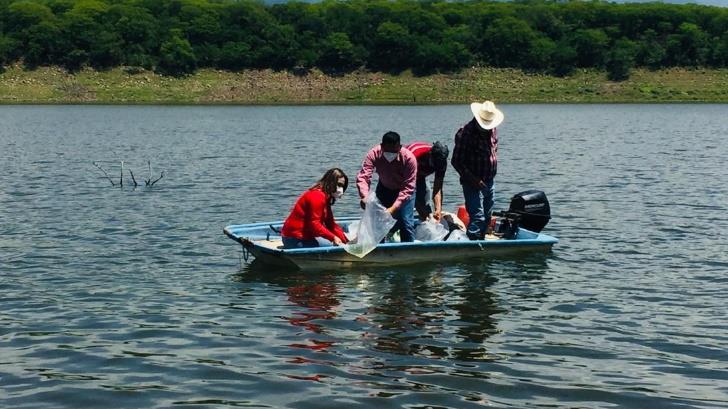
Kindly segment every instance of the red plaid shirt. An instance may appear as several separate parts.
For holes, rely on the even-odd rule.
[[[465,183],[474,184],[481,180],[486,181],[490,181],[495,177],[497,170],[497,160],[498,140],[497,133],[495,128],[489,131],[484,131],[480,128],[475,119],[474,119],[459,129],[455,136],[455,145],[451,162],[453,166],[459,174],[461,183]]]

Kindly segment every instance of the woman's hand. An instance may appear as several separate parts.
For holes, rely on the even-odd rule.
[[[335,236],[333,240],[334,247],[335,246],[340,246],[344,244],[342,240],[339,237]]]

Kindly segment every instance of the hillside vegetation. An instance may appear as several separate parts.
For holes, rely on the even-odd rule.
[[[121,66],[134,67],[166,75],[183,76],[205,68],[229,71],[273,69],[302,73],[315,68],[328,74],[341,75],[356,71],[395,73],[409,70],[416,75],[459,72],[466,67],[481,66],[522,69],[534,73],[568,76],[580,69],[603,69],[611,80],[626,80],[634,67],[657,69],[676,67],[725,68],[728,64],[728,8],[652,3],[619,4],[577,1],[461,2],[397,0],[327,0],[315,3],[293,2],[271,5],[245,0],[0,0],[0,66],[20,63],[27,68],[57,66],[74,73],[87,67],[103,70]]]
[[[151,71],[117,68],[104,71],[85,69],[72,75],[59,68],[42,68],[32,71],[25,70],[20,66],[11,66],[0,77],[0,103],[114,103],[213,104],[218,103],[241,104],[378,104],[467,103],[488,98],[501,103],[540,102],[728,102],[728,69],[692,69],[674,68],[655,71],[637,68],[629,80],[617,82],[608,81],[605,72],[593,69],[578,70],[566,79],[509,68],[467,68],[456,74],[438,74],[422,77],[406,72],[396,75],[358,71],[339,76],[329,76],[315,69],[303,75],[295,75],[287,71],[259,70],[245,70],[237,73],[204,68],[185,77],[168,77]]]

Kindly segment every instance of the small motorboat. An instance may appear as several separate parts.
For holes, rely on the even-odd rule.
[[[373,251],[362,258],[350,254],[342,247],[283,248],[280,232],[283,221],[235,225],[224,227],[224,234],[243,246],[243,257],[247,260],[249,255],[254,256],[258,263],[287,268],[306,270],[323,270],[400,265],[404,264],[463,261],[478,258],[489,258],[523,252],[549,251],[558,239],[540,232],[550,218],[550,208],[545,195],[539,191],[526,191],[514,196],[508,211],[494,213],[497,219],[499,228],[481,240],[453,240],[414,242],[387,242],[379,244]],[[360,220],[356,217],[337,218],[337,222],[346,232],[351,223]]]

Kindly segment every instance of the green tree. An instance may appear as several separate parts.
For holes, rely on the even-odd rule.
[[[27,67],[34,68],[41,65],[50,65],[59,61],[62,54],[63,46],[63,39],[61,30],[57,25],[49,21],[43,21],[24,30],[24,35],[26,42],[24,46],[25,48],[24,61]]]
[[[546,71],[552,70],[554,65],[554,56],[557,50],[557,46],[555,42],[549,38],[543,36],[531,41],[529,48],[528,53],[524,62],[524,66],[527,68]]]
[[[244,42],[240,41],[238,42],[229,42],[225,43],[220,51],[220,55],[219,59],[220,63],[220,67],[228,70],[237,71],[249,67],[252,62],[252,54],[250,45]]]
[[[386,21],[378,26],[376,32],[374,39],[373,49],[369,50],[371,56],[370,61],[372,68],[384,71],[400,71],[409,67],[412,59],[414,47],[414,40],[407,29],[401,25],[390,21]]]
[[[553,74],[560,77],[564,77],[572,74],[576,69],[577,59],[578,55],[575,49],[565,42],[559,42],[557,45],[552,55]]]
[[[164,74],[175,76],[182,76],[194,72],[197,60],[189,41],[181,37],[181,32],[178,30],[171,30],[169,39],[163,42],[160,48],[160,57],[158,69]]]
[[[63,33],[62,38],[65,50],[57,63],[61,63],[71,70],[75,70],[86,64],[90,65],[98,69],[105,69],[119,65],[123,61],[122,40],[112,26],[99,23],[104,20],[107,8],[95,1],[86,0],[76,4],[69,12],[64,15],[61,21]]]
[[[713,65],[719,67],[724,67],[728,66],[728,31],[719,38],[715,38],[713,42],[713,48],[712,52],[711,59]]]
[[[536,34],[525,21],[512,17],[506,17],[493,22],[483,35],[482,51],[483,55],[487,56],[487,63],[491,65],[509,67],[520,67],[525,65],[533,42],[537,38]]]
[[[358,47],[353,44],[346,33],[340,32],[335,32],[330,34],[322,44],[322,51],[318,61],[319,67],[330,72],[345,72],[350,71],[359,67],[363,64],[366,51],[362,47]]]
[[[658,39],[657,33],[653,29],[648,29],[643,34],[637,46],[635,61],[638,65],[645,66],[651,69],[657,69],[663,66],[666,53],[664,48]]]
[[[271,68],[277,70],[283,70],[295,67],[301,58],[307,56],[309,50],[302,50],[296,41],[296,34],[294,28],[289,25],[285,25],[271,24],[263,29],[259,41],[262,46],[257,46],[251,43],[251,48],[255,51],[253,58],[253,66],[260,68]],[[302,61],[306,66],[310,66],[310,62]]]
[[[52,11],[45,5],[29,1],[18,1],[10,4],[7,9],[8,16],[5,23],[5,31],[11,33],[19,33],[30,27],[40,23],[53,20],[55,17]]]
[[[119,45],[123,63],[132,66],[139,66],[150,69],[155,65],[158,58],[160,43],[160,31],[159,22],[147,10],[140,7],[124,5],[114,5],[109,9],[108,18],[113,30],[120,36],[121,43]]]
[[[677,33],[668,36],[667,41],[667,59],[671,65],[686,66],[699,66],[705,64],[710,53],[710,49],[707,35],[695,24],[686,22],[679,25]]]
[[[14,61],[16,56],[17,41],[10,37],[0,34],[0,69],[4,66]]]
[[[197,67],[221,67],[221,62],[222,50],[218,45],[214,43],[205,42],[200,44],[191,44],[197,60]]]
[[[109,30],[99,27],[100,31],[97,31],[88,51],[90,61],[92,66],[98,69],[107,69],[119,65],[123,60],[123,55],[121,51],[122,41],[117,32]]]
[[[634,63],[634,58],[637,51],[637,47],[634,42],[627,39],[621,39],[616,41],[608,54],[606,66],[608,78],[613,81],[622,81],[628,79],[630,75],[630,71]]]
[[[616,76],[620,68],[634,64],[655,68],[669,65],[722,67],[728,64],[726,37],[728,30],[728,11],[715,7],[661,4],[615,4],[604,2],[526,0],[511,2],[467,2],[395,0],[324,0],[320,2],[295,1],[269,5],[258,0],[0,0],[0,64],[23,59],[29,66],[54,63],[74,70],[86,65],[102,68],[123,64],[156,67],[162,72],[181,74],[199,67],[216,67],[236,70],[248,67],[282,69],[307,69],[317,65],[330,72],[351,70],[361,66],[374,70],[396,72],[410,68],[418,73],[456,70],[471,63],[550,71],[558,75],[568,75],[577,67],[608,67]],[[634,42],[635,52],[631,60],[624,43],[616,38]],[[609,49],[614,42],[625,47]]]
[[[223,30],[221,24],[221,19],[218,13],[218,5],[207,1],[201,2],[183,2],[176,17],[179,22],[174,25],[181,30],[193,46],[207,43],[212,44],[219,41]]]
[[[442,45],[434,42],[426,38],[423,38],[415,44],[417,44],[412,63],[414,75],[427,75],[435,72],[440,68],[452,64],[451,59]]]
[[[297,2],[294,1],[280,4],[274,4],[270,9],[271,15],[276,18],[278,24],[287,24],[293,26],[297,33],[310,33],[320,38],[326,36],[326,25],[324,20],[320,14],[320,5]]]
[[[567,36],[569,42],[577,54],[577,66],[582,67],[603,67],[606,60],[606,57],[609,46],[609,38],[602,29],[580,29]]]

